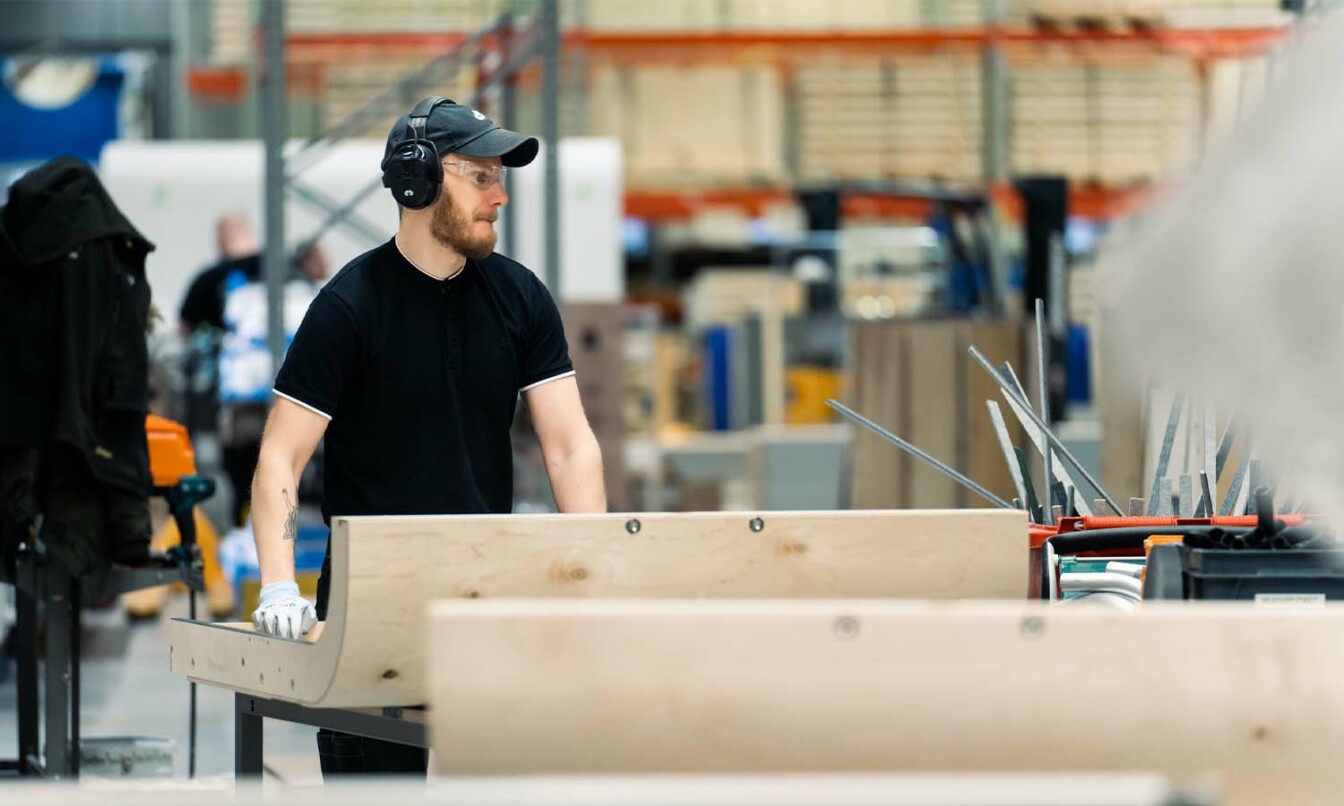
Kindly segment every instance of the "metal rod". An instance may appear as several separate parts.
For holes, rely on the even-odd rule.
[[[502,125],[514,129],[518,128],[516,82],[512,74],[504,77],[501,89],[501,111]],[[510,257],[517,257],[516,247],[517,241],[515,206],[507,203],[499,212],[502,220],[503,236],[501,248],[502,253]],[[505,70],[509,67],[517,47],[515,25],[512,13],[505,13],[501,20]]]
[[[1123,515],[1123,511],[1115,500],[1086,469],[1039,417],[1027,407],[1023,407],[1022,411],[1041,431],[1045,438],[1060,454],[1087,482],[1107,503],[1116,514]],[[1011,384],[997,372],[980,351],[973,344],[968,350],[998,384],[1006,396],[1014,393],[1010,391]]]
[[[326,214],[327,218],[308,239],[315,240],[337,225],[342,225],[374,244],[383,243],[389,235],[386,231],[355,212],[356,208],[367,198],[382,189],[382,180],[380,176],[372,180],[355,193],[347,202],[342,205],[321,191],[297,182],[289,185],[285,190],[301,201],[311,205]]]
[[[1248,484],[1243,490],[1242,497],[1246,499],[1238,514],[1257,514],[1256,508],[1258,503],[1253,493],[1261,487],[1263,483],[1261,462],[1257,458],[1252,458],[1249,463],[1247,480]]]
[[[189,682],[189,748],[188,765],[189,779],[194,779],[196,774],[197,750],[197,684],[194,680]],[[187,586],[189,599],[189,616],[192,621],[197,621],[197,592],[194,584],[189,581]]]
[[[559,166],[560,137],[559,118],[560,65],[558,8],[556,0],[542,0],[539,12],[541,21],[540,44],[542,59],[542,127],[545,146],[544,207],[544,234],[545,278],[547,289],[557,303],[562,300],[559,221],[560,217]]]
[[[1240,499],[1240,495],[1246,478],[1251,454],[1248,450],[1241,460],[1219,511],[1221,516],[1230,516]]]
[[[1048,387],[1049,355],[1044,321],[1045,313],[1044,299],[1036,298],[1035,303],[1035,318],[1038,370],[1038,387],[1041,427],[1046,430],[1050,430],[1049,398]],[[1047,493],[1046,511],[1053,514],[1053,506],[1055,502],[1051,481],[1053,477],[1051,450],[1042,451],[1044,476]],[[1054,522],[1052,514],[1049,522]]]
[[[72,578],[65,566],[49,554],[46,558],[47,589],[45,598],[47,622],[46,646],[47,650],[45,671],[46,685],[44,690],[46,727],[44,739],[45,750],[44,761],[46,776],[52,780],[63,779],[69,776],[70,740],[69,728],[70,638],[71,619],[69,596]]]
[[[1015,448],[1014,453],[1020,473],[1023,479],[1027,494],[1026,504],[1031,517],[1035,523],[1043,523],[1044,517],[1040,503],[1036,495],[1029,471],[1024,451]]]
[[[828,399],[826,404],[847,418],[867,428],[903,450],[924,461],[937,470],[963,486],[1004,509],[1014,509],[1011,504],[949,466],[836,400]]]
[[[1148,506],[1148,516],[1157,515],[1159,506],[1159,483],[1166,476],[1177,430],[1180,422],[1184,405],[1183,394],[1177,393],[1172,403],[1154,477],[1151,485]]]
[[[266,280],[268,336],[272,378],[280,368],[285,352],[284,287],[288,273],[284,233],[285,171],[284,143],[288,132],[286,103],[285,36],[285,0],[261,0],[262,53],[259,110],[265,149],[265,193],[264,202],[265,220],[264,275]]]
[[[1000,373],[1002,379],[1009,384],[1014,392],[1009,394],[1009,387],[1001,385],[1006,401],[1022,425],[1032,443],[1042,455],[1050,449],[1050,445],[1041,435],[1041,431],[1025,414],[1030,404],[1010,364],[1006,363],[1002,366]],[[1076,486],[1065,467],[1060,462],[1051,462],[1053,477],[1048,483],[1053,484],[1056,480],[1066,485]],[[1089,516],[1095,513],[1084,503],[1080,507],[1081,514]],[[990,371],[986,362],[984,366]]]
[[[1209,477],[1207,471],[1201,471],[1199,475],[1202,495],[1201,508],[1202,515],[1206,517],[1211,517],[1214,512],[1214,499]]]
[[[1203,472],[1216,479],[1216,460],[1218,444],[1217,439],[1216,408],[1211,404],[1207,404],[1204,409],[1203,448]]]
[[[71,776],[77,779],[79,775],[81,734],[81,641],[82,637],[81,620],[82,601],[80,580],[74,578],[69,589],[70,613],[70,661],[69,665],[70,685],[70,754],[68,764]]]
[[[985,401],[996,436],[1003,454],[1018,498],[1025,502],[1027,498],[1025,486],[1021,471],[1017,464],[1013,447],[1004,418],[997,401]]]

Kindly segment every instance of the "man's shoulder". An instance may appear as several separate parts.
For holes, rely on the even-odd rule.
[[[493,254],[477,262],[483,276],[494,285],[523,296],[530,301],[539,288],[545,287],[535,273],[521,263],[498,253]]]
[[[385,268],[389,258],[387,253],[389,246],[387,242],[367,251],[351,260],[335,274],[323,287],[322,292],[337,297],[351,306],[364,303],[372,292],[387,280],[388,273]]]

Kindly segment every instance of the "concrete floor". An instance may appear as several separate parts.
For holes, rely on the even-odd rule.
[[[185,678],[169,672],[166,623],[169,618],[187,616],[188,605],[184,594],[172,597],[158,620],[131,622],[119,606],[84,613],[82,684],[82,734],[84,738],[124,736],[162,737],[174,741],[174,777],[186,778],[188,767],[189,686]],[[201,685],[198,689],[197,777],[233,779],[233,694]],[[265,727],[266,763],[288,781],[306,781],[320,777],[313,728],[268,720]],[[16,693],[12,663],[0,688],[0,759],[17,757]]]

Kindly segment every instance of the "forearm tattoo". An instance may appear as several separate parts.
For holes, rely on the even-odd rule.
[[[293,542],[297,540],[297,530],[298,512],[297,501],[291,501],[288,496],[288,491],[282,488],[282,497],[285,502],[287,513],[284,529],[284,539]]]

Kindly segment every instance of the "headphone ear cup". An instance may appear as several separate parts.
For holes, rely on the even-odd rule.
[[[390,189],[395,200],[403,207],[417,210],[425,208],[435,200],[442,182],[442,168],[432,145],[419,142],[409,142],[397,148],[385,166],[383,174],[383,184]]]

